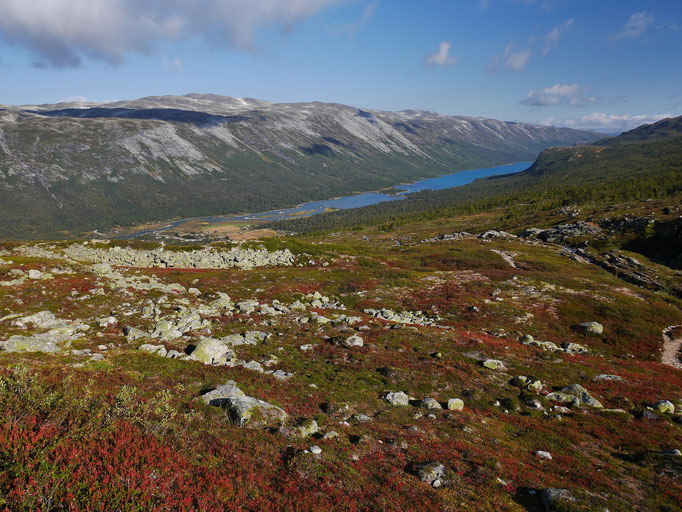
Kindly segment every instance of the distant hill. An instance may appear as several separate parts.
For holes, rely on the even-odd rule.
[[[285,104],[212,95],[191,94],[186,96],[164,96],[112,103],[71,103],[0,108],[0,237],[43,237],[70,236],[86,231],[172,218],[259,211],[385,187],[398,183],[468,169],[533,159],[546,147],[592,141],[599,137],[595,133],[478,118],[449,116],[423,111],[386,112],[318,102]]]
[[[668,138],[682,136],[682,116],[667,118],[652,124],[644,124],[632,130],[625,132],[618,136],[600,140],[594,144],[601,145],[611,145],[632,142],[642,142]]]

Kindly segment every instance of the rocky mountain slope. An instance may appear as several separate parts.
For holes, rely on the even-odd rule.
[[[0,108],[0,213],[6,221],[0,229],[0,236],[25,237],[46,236],[167,218],[261,210],[387,186],[400,182],[462,169],[532,159],[547,146],[568,145],[597,139],[594,133],[477,118],[455,117],[420,111],[383,112],[325,103],[276,104],[258,100],[194,94],[180,97],[155,97],[105,104],[83,103]]]

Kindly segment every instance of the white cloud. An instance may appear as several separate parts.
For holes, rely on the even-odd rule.
[[[596,112],[574,119],[566,119],[548,118],[539,123],[548,126],[561,126],[579,129],[591,130],[604,133],[615,133],[627,131],[635,128],[643,124],[649,124],[654,123],[664,118],[673,117],[672,114],[630,115],[629,114],[619,115]]]
[[[531,89],[528,93],[526,98],[520,101],[523,104],[535,107],[541,107],[565,105],[576,107],[582,107],[600,102],[599,98],[595,96],[586,96],[585,93],[590,89],[576,83],[568,85],[555,84],[555,85],[541,89]]]
[[[444,41],[439,44],[439,49],[435,52],[427,56],[424,60],[424,66],[429,67],[439,66],[441,67],[455,65],[458,60],[450,55],[451,43],[446,41]]]
[[[559,41],[563,34],[573,25],[575,19],[570,19],[562,24],[556,26],[546,34],[540,37],[539,39],[541,43],[541,52],[545,54],[549,53],[552,49]],[[531,43],[533,40],[531,38]]]
[[[346,33],[352,35],[356,33],[361,27],[374,17],[379,6],[379,0],[373,0],[366,4],[359,18],[353,22],[349,23],[333,30],[336,33]]]
[[[314,15],[324,8],[344,0],[195,0],[191,1],[181,0],[70,0],[0,0],[0,38],[11,44],[27,49],[35,59],[35,64],[59,67],[78,66],[85,57],[118,64],[129,52],[149,53],[160,43],[188,37],[201,37],[219,46],[234,46],[247,49],[254,48],[253,32],[261,26],[274,26],[288,31],[298,22]]]
[[[641,11],[631,15],[623,28],[617,33],[612,35],[610,39],[612,40],[629,39],[636,39],[643,35],[650,27],[654,25],[654,16],[646,11]]]
[[[504,54],[501,60],[502,66],[506,69],[517,71],[523,70],[527,64],[533,52],[529,49],[517,51],[514,51],[514,46],[513,42],[509,42],[505,48]]]
[[[170,58],[163,56],[163,64],[166,68],[180,72],[184,71],[183,66],[182,60],[178,58]]]

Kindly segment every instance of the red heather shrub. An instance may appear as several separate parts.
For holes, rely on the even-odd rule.
[[[126,423],[117,423],[113,432],[79,439],[59,437],[59,429],[46,423],[41,424],[34,417],[22,422],[5,422],[0,425],[0,457],[3,468],[0,478],[0,492],[4,497],[5,511],[63,509],[83,511],[107,511],[224,510],[223,499],[236,494],[229,482],[220,482],[215,471],[194,466],[168,446],[149,436],[145,437],[134,427]]]

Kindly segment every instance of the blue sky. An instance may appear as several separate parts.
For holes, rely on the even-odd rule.
[[[454,115],[470,115],[618,132],[665,116],[682,114],[682,3],[678,0],[639,1],[617,0],[227,0],[0,0],[0,104],[51,103],[78,96],[92,101],[131,99],[145,96],[197,92],[280,101],[328,101],[384,110],[423,109]]]

